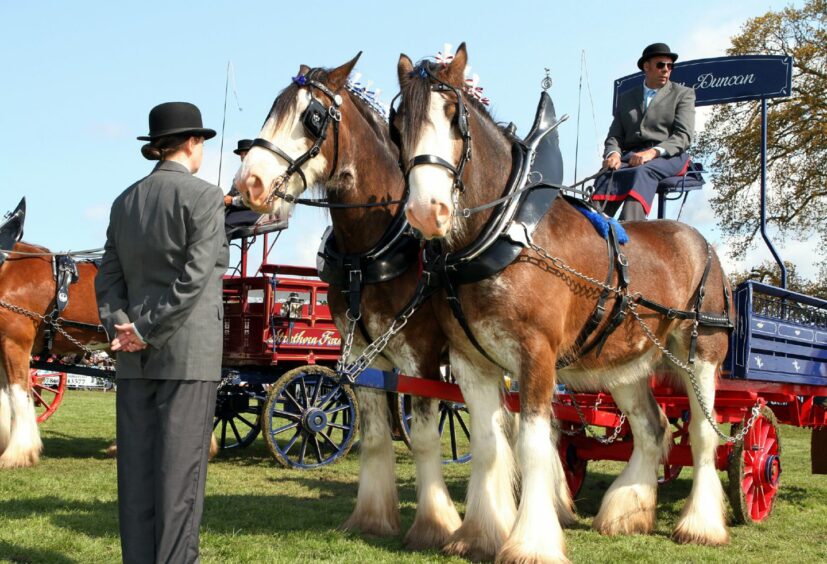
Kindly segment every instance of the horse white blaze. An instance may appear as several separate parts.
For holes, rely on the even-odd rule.
[[[409,202],[406,209],[407,220],[427,238],[444,237],[450,230],[453,213],[452,202],[453,175],[444,167],[428,164],[415,166],[409,174],[410,192]],[[441,94],[431,93],[429,105],[429,122],[424,122],[419,140],[411,153],[412,156],[423,155],[435,155],[456,166],[454,151],[454,142],[457,137],[444,111],[446,100]]]
[[[544,416],[530,415],[522,415],[517,444],[517,454],[522,475],[522,492],[519,510],[514,528],[498,557],[505,561],[535,561],[539,562],[554,561],[565,561],[563,532],[555,511],[553,487],[549,478],[553,470],[552,458],[558,456],[554,450],[550,439],[551,433],[550,419]]]
[[[26,389],[18,384],[14,384],[10,386],[11,424],[10,435],[8,444],[0,459],[0,468],[28,467],[36,463],[42,450],[42,444],[37,425],[34,404]]]
[[[255,211],[274,215],[281,219],[287,217],[292,205],[280,198],[276,198],[269,204],[265,203],[273,182],[286,171],[289,165],[285,160],[270,151],[260,147],[251,147],[235,176],[234,183],[241,193],[247,200],[248,206]],[[284,120],[279,128],[276,127],[277,117],[273,115],[268,117],[258,136],[270,142],[295,160],[311,148],[314,141],[307,136],[301,117],[310,102],[310,93],[306,90],[300,90],[292,114]],[[328,165],[324,155],[320,154],[305,163],[302,168],[309,186],[319,181]],[[280,190],[294,196],[298,196],[305,190],[300,175],[294,173],[285,186],[281,186]]]

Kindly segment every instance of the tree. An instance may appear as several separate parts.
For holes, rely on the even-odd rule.
[[[740,34],[732,38],[732,46],[727,53],[731,55],[765,54],[786,55],[793,57],[793,92],[789,98],[776,98],[768,101],[767,181],[768,193],[767,224],[777,227],[780,239],[804,240],[816,234],[820,236],[822,268],[827,267],[827,191],[827,0],[809,0],[800,9],[790,7],[746,21]],[[698,138],[695,153],[712,165],[716,193],[710,201],[724,234],[733,244],[733,257],[742,258],[759,231],[760,133],[760,105],[754,101],[713,107],[711,117]]]

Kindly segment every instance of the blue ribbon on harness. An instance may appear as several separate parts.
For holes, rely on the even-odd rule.
[[[590,222],[603,239],[608,239],[609,223],[614,226],[614,230],[619,244],[626,244],[629,240],[628,235],[623,227],[616,219],[608,217],[575,200],[575,208],[579,210]]]

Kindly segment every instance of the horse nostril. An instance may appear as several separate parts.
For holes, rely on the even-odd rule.
[[[255,174],[251,173],[246,180],[244,184],[246,189],[245,191],[250,199],[255,199],[258,193],[263,190],[263,183],[260,177]]]
[[[443,225],[449,220],[450,216],[450,208],[444,203],[440,203],[436,205],[435,216],[437,225],[441,227]]]

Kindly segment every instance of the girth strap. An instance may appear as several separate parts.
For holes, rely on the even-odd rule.
[[[611,294],[610,290],[606,288],[601,292],[596,306],[583,328],[581,330],[571,350],[574,356],[570,357],[564,357],[558,360],[556,367],[558,369],[564,368],[583,356],[587,354],[596,346],[598,339],[594,339],[584,347],[584,345],[603,319],[606,311],[605,306],[606,301]],[[611,286],[614,276],[614,269],[615,257],[614,248],[607,236],[608,271],[605,284]]]
[[[596,355],[599,356],[605,343],[608,338],[620,325],[624,320],[628,311],[629,297],[627,290],[629,283],[628,261],[625,255],[620,249],[615,228],[615,224],[610,222],[609,225],[608,238],[614,251],[618,266],[618,288],[623,291],[622,295],[617,299],[613,312],[613,316],[599,337],[596,346]]]

